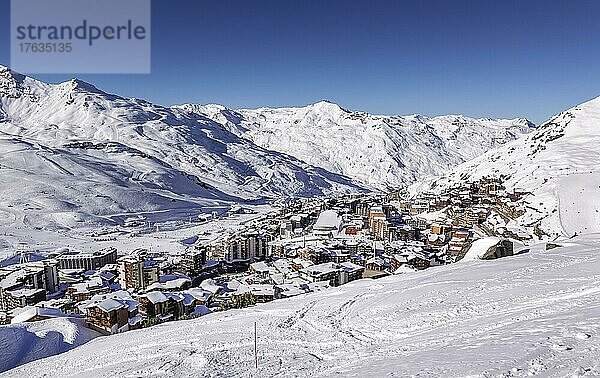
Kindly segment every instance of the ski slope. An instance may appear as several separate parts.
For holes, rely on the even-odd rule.
[[[544,245],[537,245],[518,255],[491,261],[474,260],[378,280],[365,279],[326,291],[260,305],[252,308],[213,314],[194,320],[163,324],[152,328],[96,339],[69,352],[23,365],[0,376],[68,376],[91,377],[138,376],[170,377],[279,376],[444,376],[492,376],[515,377],[533,375],[548,377],[600,375],[600,255],[597,250],[600,235],[589,235],[562,242],[563,247],[545,251]],[[258,371],[254,366],[254,321],[258,324]]]

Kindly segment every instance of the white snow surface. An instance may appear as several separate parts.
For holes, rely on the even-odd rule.
[[[263,147],[288,154],[313,165],[353,178],[356,182],[380,189],[394,188],[421,179],[425,176],[436,176],[444,173],[451,167],[471,159],[533,130],[534,125],[524,119],[475,119],[459,115],[428,117],[420,115],[398,116],[373,115],[363,112],[349,111],[327,101],[322,101],[305,107],[295,108],[267,108],[232,110],[219,105],[184,105],[180,108],[206,116],[222,124],[234,133]]]
[[[193,320],[168,323],[151,328],[97,339],[63,354],[29,363],[0,376],[61,376],[98,377],[129,376],[180,377],[263,376],[445,376],[516,377],[534,375],[549,377],[600,375],[600,255],[597,251],[600,235],[590,235],[561,243],[564,247],[545,251],[544,244],[532,246],[530,252],[491,261],[474,260],[376,280],[365,279],[332,289],[244,309],[212,314]],[[258,371],[254,366],[254,321],[258,324]]]
[[[29,323],[13,324],[0,327],[0,371],[5,371],[31,361],[61,353],[83,344],[96,337],[100,336],[100,334],[86,327],[83,319],[69,318],[54,318],[41,321]]]
[[[541,228],[550,237],[579,235],[600,232],[600,97],[599,97],[560,113],[538,127],[534,132],[457,167],[447,176],[432,182],[435,190],[488,176],[504,177],[506,186],[510,192],[515,189],[529,191],[530,195],[525,198],[525,215],[518,219],[518,226],[530,227],[538,222]]]
[[[487,251],[490,248],[497,244],[500,240],[499,238],[491,237],[485,237],[487,238],[476,239],[471,245],[468,251],[463,258],[464,261],[480,259]]]
[[[459,115],[428,117],[420,115],[398,116],[372,115],[364,112],[350,111],[330,102],[322,101],[305,107],[285,108],[265,108],[232,110],[220,105],[182,105],[180,108],[208,117],[223,125],[232,132],[265,148],[288,154],[308,163],[352,178],[358,183],[383,190],[397,187],[430,176],[443,174],[451,167],[478,156],[485,152],[517,138],[533,130],[534,125],[525,119],[475,119]]]
[[[47,84],[19,74],[0,66],[0,193],[0,216],[13,220],[31,210],[37,215],[28,217],[29,222],[71,228],[82,222],[106,223],[103,217],[117,213],[198,208],[203,206],[285,196],[315,196],[333,193],[362,191],[362,187],[345,177],[308,164],[293,157],[265,149],[237,136],[210,119],[174,108],[169,108],[136,99],[127,99],[101,91],[90,84],[75,79],[61,84]]]
[[[31,235],[41,235],[38,240],[56,239],[75,230],[119,226],[129,217],[144,217],[141,223],[152,224],[159,222],[187,220],[217,209],[225,209],[233,203],[260,204],[283,197],[309,197],[337,193],[356,192],[366,190],[348,178],[308,164],[291,156],[265,149],[228,131],[225,127],[205,117],[174,108],[169,108],[136,99],[128,99],[102,92],[90,84],[75,79],[61,84],[47,84],[0,66],[0,261],[13,253],[16,243]]]

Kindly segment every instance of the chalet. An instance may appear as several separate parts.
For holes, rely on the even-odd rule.
[[[374,271],[382,271],[386,269],[389,265],[390,264],[383,259],[384,258],[377,256],[379,257],[373,257],[367,260],[366,263],[366,269]]]
[[[180,291],[188,289],[191,285],[191,279],[186,276],[170,275],[166,275],[160,277],[158,282],[152,284],[146,288],[146,292],[153,291]]]
[[[113,334],[123,332],[130,329],[130,320],[133,319],[132,323],[135,325],[138,323],[138,304],[126,291],[121,291],[103,295],[96,295],[90,300],[82,302],[78,307],[85,313],[87,325],[93,329],[104,334]]]
[[[364,271],[363,267],[350,262],[346,262],[339,264],[328,262],[330,263],[325,263],[311,266],[300,271],[300,277],[309,282],[314,282],[323,281],[327,282],[332,286],[338,286],[359,278],[361,278]]]
[[[262,279],[267,279],[269,278],[271,274],[276,274],[279,272],[275,267],[269,266],[266,262],[260,261],[262,262],[257,262],[250,264],[250,268],[249,271],[258,277]]]
[[[65,296],[69,299],[75,302],[79,302],[91,299],[95,295],[101,294],[105,294],[110,292],[110,288],[107,283],[103,281],[101,277],[92,277],[92,278],[83,282],[73,284],[68,287],[66,291]]]
[[[183,297],[184,313],[187,314],[191,314],[195,312],[198,306],[207,306],[212,298],[213,297],[213,293],[203,290],[199,288],[193,288],[180,293]]]
[[[429,233],[426,240],[427,244],[432,246],[439,247],[443,246],[447,243],[447,239],[446,234]]]
[[[452,237],[449,243],[449,249],[448,251],[451,256],[456,256],[460,255],[463,251],[463,249],[470,237],[470,232],[464,229],[460,229],[453,232]]]
[[[309,288],[308,283],[298,283],[292,282],[294,283],[286,283],[274,286],[274,295],[275,299],[287,298],[310,292]]]
[[[412,249],[408,249],[401,253],[395,254],[390,258],[389,263],[389,271],[394,272],[404,265],[408,265],[420,270],[420,269],[424,269],[429,266],[428,260],[424,258],[422,252],[415,252],[417,251]]]
[[[338,270],[335,263],[321,263],[323,264],[313,265],[300,271],[300,277],[310,282],[319,281],[326,281],[330,282],[332,286],[337,286]]]
[[[137,298],[139,302],[140,313],[150,318],[158,317],[162,320],[176,320],[185,313],[184,296],[179,294],[167,292],[153,291],[148,293],[140,295]]]
[[[274,300],[275,296],[275,290],[273,285],[265,284],[253,284],[249,286],[251,292],[259,303],[268,302]]]

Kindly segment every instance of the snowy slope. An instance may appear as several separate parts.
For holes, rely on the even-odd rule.
[[[381,189],[394,188],[423,178],[444,173],[451,167],[473,158],[531,131],[535,126],[525,119],[502,120],[488,119],[474,119],[462,116],[443,116],[431,118],[419,115],[403,116],[382,116],[346,110],[333,103],[323,101],[306,107],[273,109],[269,108],[232,110],[219,105],[182,105],[182,109],[206,116],[222,124],[232,132],[263,147],[288,154],[314,165],[352,178],[363,184]]]
[[[434,187],[440,188],[466,180],[476,180],[485,176],[504,176],[509,190],[517,188],[533,193],[525,198],[526,214],[517,221],[521,224],[530,227],[537,224],[551,237],[558,235],[571,236],[575,234],[596,233],[600,231],[600,96],[556,115],[527,136],[485,154],[456,168],[450,175],[435,182]]]
[[[96,337],[100,336],[100,334],[86,327],[82,319],[66,318],[56,318],[37,322],[0,326],[0,371],[5,371],[34,360],[62,353],[83,344]]]
[[[220,125],[204,117],[194,116],[176,109],[167,108],[140,100],[123,98],[102,92],[89,84],[75,80],[56,85],[49,85],[0,68],[0,99],[6,120],[1,124],[0,131],[5,135],[36,142],[51,148],[68,148],[69,152],[85,153],[87,149],[111,150],[117,148],[156,162],[173,170],[193,176],[205,184],[231,195],[246,197],[289,195],[312,195],[335,190],[356,190],[357,187],[344,178],[314,167],[283,154],[265,150],[227,131]],[[76,145],[75,142],[91,142],[91,145]],[[97,145],[112,141],[116,146]],[[149,171],[148,167],[142,167],[142,172]],[[119,156],[114,160],[121,161],[123,157]]]
[[[203,206],[284,196],[312,196],[338,192],[359,191],[363,189],[346,178],[311,165],[284,154],[267,150],[235,135],[208,118],[134,99],[127,99],[104,93],[91,85],[77,80],[51,85],[20,75],[0,66],[0,147],[3,152],[0,156],[0,211],[6,221],[21,219],[25,225],[70,228],[82,222],[102,223],[107,216],[118,213],[152,212],[199,208]]]
[[[366,279],[326,291],[274,302],[249,309],[209,315],[199,319],[165,324],[149,329],[96,339],[67,353],[33,362],[8,372],[3,376],[74,376],[97,377],[130,376],[213,376],[411,376],[560,376],[599,375],[600,371],[600,257],[596,248],[600,240],[597,236],[573,240],[563,248],[545,251],[542,245],[533,247],[530,252],[492,261],[470,261],[377,280]],[[255,320],[258,324],[259,371],[254,369],[253,330]]]

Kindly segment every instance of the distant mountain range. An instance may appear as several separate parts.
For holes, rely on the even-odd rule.
[[[219,105],[187,105],[168,107],[106,93],[85,82],[73,80],[59,84],[47,84],[0,66],[0,193],[0,212],[8,221],[41,228],[72,228],[82,224],[113,222],[118,214],[165,211],[172,212],[174,217],[206,207],[235,202],[260,201],[284,197],[313,196],[391,188],[445,172],[450,168],[531,131],[535,126],[525,119],[506,120],[474,119],[458,116],[429,117],[419,116],[376,116],[361,112],[351,112],[329,102],[321,102],[301,108],[231,110]]]
[[[400,116],[383,116],[345,110],[332,102],[322,101],[308,106],[296,108],[267,108],[234,110],[218,105],[184,105],[179,108],[210,118],[223,125],[227,130],[264,148],[288,154],[308,163],[351,178],[358,184],[382,190],[394,189],[421,179],[446,173],[449,168],[471,159],[532,131],[535,125],[525,119],[475,119],[457,115],[440,116],[432,118],[420,115]]]

